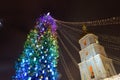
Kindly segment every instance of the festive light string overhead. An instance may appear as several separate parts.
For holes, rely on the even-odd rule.
[[[79,52],[79,49],[74,45],[75,44],[71,42],[69,38],[65,35],[63,34],[66,34],[66,32],[61,30],[58,31],[62,34],[63,37],[64,35],[64,38],[68,41],[71,46],[73,46],[76,51]]]
[[[70,72],[69,67],[68,69],[69,64],[68,66],[66,62],[64,59],[65,59],[63,55],[61,53],[60,56],[61,60],[60,60],[63,65],[65,72],[69,80],[74,80],[74,78],[73,78],[71,73]],[[60,48],[60,52],[63,53],[61,49]]]
[[[46,15],[41,17],[37,19],[37,21],[34,29],[30,31],[30,32],[27,37],[27,41],[25,42],[24,49],[20,57],[16,63],[15,69],[16,67],[16,73],[14,77],[13,75],[13,80],[57,80],[58,78],[57,61],[59,56],[58,53],[58,47],[57,42],[56,29],[57,27],[55,22],[53,18],[48,14]]]
[[[75,25],[84,26],[82,25],[91,26],[96,26],[107,25],[116,24],[120,24],[120,17],[113,17],[109,18],[103,19],[93,21],[79,22],[67,22],[59,20],[56,20],[55,18],[56,23],[60,23],[67,24]]]
[[[62,23],[60,23],[58,22],[57,24],[67,28],[71,30],[76,31],[78,33],[82,33],[82,30],[79,30],[72,27],[68,25],[66,25]]]
[[[116,36],[108,36],[104,34],[105,35],[101,34],[98,34],[100,38],[101,39],[105,41],[116,44],[118,44],[120,45],[120,38]],[[108,40],[109,40],[110,41],[108,41]],[[116,42],[117,42],[118,43],[116,43]]]
[[[97,34],[101,37],[100,40],[101,42],[105,42],[105,43],[101,45],[104,45],[107,50],[108,47],[113,54],[114,52],[115,51],[120,52],[120,45],[119,47],[120,43],[119,45],[120,41],[119,43],[120,38],[119,40],[117,37],[109,36],[105,36],[104,34],[104,36],[100,34]],[[109,57],[113,60],[115,64],[120,65],[120,58],[117,56],[110,54],[109,53]],[[112,41],[107,40],[110,39]],[[108,39],[108,37],[109,37],[109,38]],[[116,43],[117,43],[117,44],[116,45]],[[113,50],[114,50],[114,51],[113,52]]]
[[[59,38],[60,42],[64,48],[67,52],[67,53],[73,62],[77,69],[78,67],[79,69],[77,62],[71,54],[70,52],[65,45],[63,41],[58,34],[58,40]]]
[[[67,28],[68,29],[78,32],[80,32],[80,30],[74,28],[68,25],[62,23],[58,23],[56,24],[61,25]]]

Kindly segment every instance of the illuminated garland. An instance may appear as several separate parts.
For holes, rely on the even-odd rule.
[[[112,18],[101,19],[93,21],[79,22],[67,22],[59,20],[56,20],[57,23],[68,24],[75,25],[84,26],[82,25],[89,26],[98,26],[109,25],[116,24],[120,24],[120,17],[110,17]]]
[[[56,34],[56,25],[53,18],[48,14],[44,16],[39,18],[36,23],[36,25],[34,29],[30,31],[30,33],[27,38],[27,41],[25,42],[24,49],[21,56],[20,57],[16,63],[15,69],[16,67],[16,73],[14,77],[13,76],[13,80],[57,80],[58,76],[57,65],[57,61],[59,56],[58,53],[57,37]]]

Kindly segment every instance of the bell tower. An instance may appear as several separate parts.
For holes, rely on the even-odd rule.
[[[112,76],[116,74],[116,72],[113,65],[112,60],[113,59],[108,58],[105,51],[103,46],[99,44],[98,37],[98,36],[89,33],[89,34],[84,35],[79,41],[79,42],[81,49],[79,52],[81,59],[81,63],[78,64],[79,66],[80,71],[82,80],[98,80],[106,78]]]

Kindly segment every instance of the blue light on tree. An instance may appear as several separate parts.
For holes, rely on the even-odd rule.
[[[54,20],[48,13],[47,15],[40,17],[37,21],[34,29],[30,31],[30,32],[27,37],[27,39],[24,46],[24,49],[20,57],[16,63],[15,70],[16,68],[16,72],[14,77],[13,75],[13,80],[57,80],[58,76],[58,72],[57,68],[58,58],[59,57],[58,50],[57,40],[56,31],[56,25]]]

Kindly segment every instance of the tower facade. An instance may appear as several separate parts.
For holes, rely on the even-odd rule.
[[[103,46],[100,45],[98,41],[98,37],[96,35],[92,34],[86,34],[86,35],[82,37],[79,41],[80,47],[81,45],[81,50],[79,52],[81,59],[81,63],[78,64],[79,66],[81,77],[82,80],[99,80],[112,76],[116,74],[116,72],[113,65],[112,60],[113,59],[108,58],[105,51]]]

